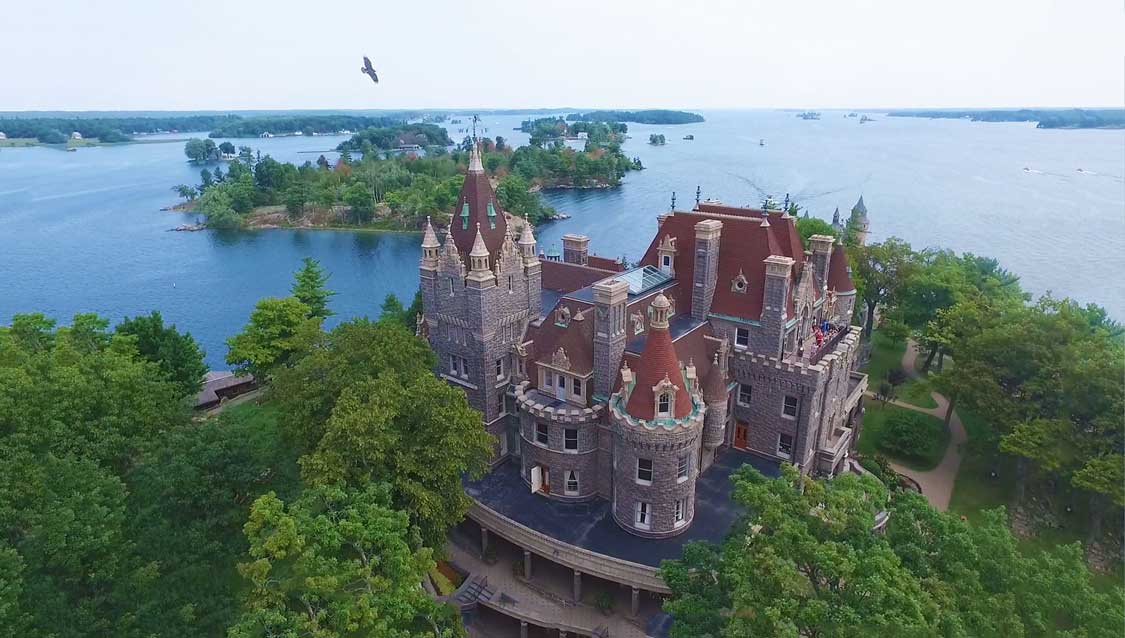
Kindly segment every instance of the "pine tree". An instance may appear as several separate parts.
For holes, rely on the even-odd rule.
[[[294,281],[291,291],[295,297],[309,308],[309,317],[324,319],[333,314],[328,307],[328,300],[336,293],[326,288],[326,283],[329,277],[321,267],[319,261],[306,257],[303,261],[303,267],[294,274]]]

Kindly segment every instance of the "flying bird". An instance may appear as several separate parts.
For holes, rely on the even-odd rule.
[[[379,81],[377,74],[371,63],[370,59],[366,56],[363,56],[364,64],[363,68],[361,68],[361,72],[367,75],[377,84]]]

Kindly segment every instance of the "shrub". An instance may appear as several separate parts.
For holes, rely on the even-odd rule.
[[[901,385],[907,380],[908,376],[906,372],[900,367],[897,367],[887,370],[887,378],[888,382],[895,386]]]
[[[594,605],[601,611],[607,614],[611,612],[614,606],[614,600],[611,594],[603,590],[596,593],[594,597]]]
[[[944,424],[940,421],[914,411],[900,411],[891,415],[884,426],[878,447],[891,455],[916,459],[929,459],[941,454],[942,450],[937,449],[944,439]]]

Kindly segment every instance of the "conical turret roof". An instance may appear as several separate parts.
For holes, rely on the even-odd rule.
[[[490,256],[494,256],[501,247],[508,231],[506,218],[481,163],[479,151],[475,143],[470,153],[469,167],[456,205],[453,211],[450,227],[460,253],[465,254],[472,250],[476,240],[478,229]]]
[[[727,397],[727,386],[724,372],[719,361],[718,353],[715,353],[711,367],[703,382],[703,392],[705,401],[710,402],[724,401]]]
[[[472,249],[468,256],[472,257],[486,257],[490,254],[481,234],[479,222],[476,231],[476,235]]]
[[[666,323],[652,322],[645,343],[634,370],[636,382],[626,405],[626,412],[637,418],[648,420],[655,418],[656,400],[654,388],[666,379],[677,388],[675,395],[675,403],[671,411],[674,418],[682,418],[688,415],[692,408],[692,400],[685,383],[675,348]],[[670,304],[663,294],[659,294],[653,304],[654,308],[667,308]]]
[[[429,216],[427,216],[423,240],[421,244],[423,248],[437,248],[441,246],[437,238]]]
[[[863,215],[867,215],[867,210],[864,203],[862,194],[853,208],[853,212]]]

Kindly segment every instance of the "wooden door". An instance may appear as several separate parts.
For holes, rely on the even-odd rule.
[[[736,422],[734,433],[733,447],[740,449],[747,449],[747,443],[748,427],[746,423],[740,422]]]
[[[551,494],[550,470],[548,466],[542,466],[542,483],[541,490],[543,494]]]

